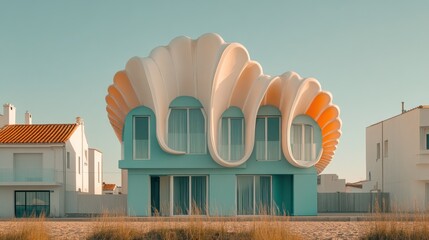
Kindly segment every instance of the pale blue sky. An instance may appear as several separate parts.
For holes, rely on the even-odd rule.
[[[365,180],[365,127],[401,112],[401,101],[405,101],[406,109],[429,103],[429,1],[348,1],[344,0],[306,1],[107,1],[11,1],[0,0],[0,103],[13,103],[17,109],[17,122],[22,123],[26,109],[32,113],[34,123],[74,123],[76,115],[84,118],[89,146],[100,149],[104,155],[104,181],[120,183],[120,173],[116,163],[120,156],[120,146],[107,119],[104,97],[115,73],[123,68],[128,60],[134,56],[146,57],[154,47],[168,44],[175,36],[184,35],[194,38],[208,32],[217,32],[228,42],[239,42],[247,48],[252,59],[260,63],[266,74],[277,75],[289,71],[295,71],[303,77],[314,77],[319,80],[323,89],[332,92],[335,104],[340,107],[343,124],[343,134],[334,159],[323,173],[335,173],[349,181]]]

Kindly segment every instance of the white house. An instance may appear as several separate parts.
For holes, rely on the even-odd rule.
[[[317,192],[320,193],[325,193],[342,192],[346,192],[346,183],[345,179],[339,179],[337,174],[319,174],[317,180]]]
[[[401,114],[367,127],[366,132],[366,168],[367,180],[363,185],[363,191],[368,192],[378,191],[390,193],[391,205],[393,209],[397,209],[401,211],[422,211],[429,210],[429,106],[419,106],[407,111],[403,110]]]
[[[97,150],[88,148],[83,120],[78,117],[76,123],[66,124],[32,124],[31,114],[27,113],[25,124],[15,124],[15,107],[10,104],[4,104],[4,114],[0,116],[0,217],[19,217],[34,214],[39,215],[43,213],[48,216],[57,217],[64,216],[67,212],[67,192],[77,192],[97,194],[101,194],[102,172],[102,154]]]

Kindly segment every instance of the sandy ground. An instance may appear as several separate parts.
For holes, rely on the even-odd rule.
[[[275,226],[281,226],[286,227],[299,234],[305,239],[357,239],[364,234],[369,225],[368,222],[351,221],[345,222],[326,222],[316,221],[318,222],[307,221],[291,222],[288,221],[284,222],[271,222],[267,224],[279,224]],[[85,239],[92,230],[104,223],[89,220],[75,221],[54,221],[50,220],[43,223],[48,232],[52,237],[52,239]],[[178,226],[181,224],[188,224],[190,223],[176,222],[151,222],[137,221],[135,222],[126,222],[126,226],[131,226],[136,229],[146,231],[154,227],[162,225],[171,227]],[[254,226],[255,222],[240,221],[236,222],[206,222],[203,224],[222,224],[232,231],[236,230],[238,228],[249,228]],[[0,232],[18,227],[26,222],[18,221],[0,221]],[[120,222],[116,224],[124,224]]]

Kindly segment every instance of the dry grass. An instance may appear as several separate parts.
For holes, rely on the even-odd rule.
[[[303,239],[300,236],[292,232],[288,226],[289,221],[285,218],[278,222],[278,218],[268,216],[264,217],[255,217],[251,220],[251,224],[236,224],[238,220],[221,218],[210,218],[198,216],[191,216],[181,221],[169,218],[159,218],[155,217],[150,227],[145,229],[139,228],[131,218],[103,216],[96,221],[93,230],[87,238],[91,240],[111,240],[115,239],[132,240],[142,239],[153,240],[222,240],[252,240]],[[234,228],[232,225],[239,226]]]
[[[16,227],[7,230],[0,234],[0,240],[45,240],[50,239],[45,227],[44,222],[45,218],[43,216],[39,218],[34,218],[20,219],[16,221],[15,225]]]
[[[360,239],[377,240],[403,239],[422,240],[429,240],[429,213],[402,213],[398,212],[388,214],[378,213],[375,216],[373,222],[370,222],[369,228],[365,235]]]

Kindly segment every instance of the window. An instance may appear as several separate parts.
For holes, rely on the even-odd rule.
[[[174,176],[173,179],[173,215],[205,215],[207,211],[207,176]]]
[[[50,214],[50,191],[15,191],[15,217],[38,217],[42,215],[49,216]]]
[[[426,150],[429,150],[429,133],[426,133]]]
[[[222,158],[229,161],[241,159],[244,154],[244,119],[241,117],[224,117],[221,119],[220,150],[220,154]]]
[[[96,168],[98,169],[97,174],[98,183],[100,183],[100,162],[97,162],[98,167]]]
[[[66,163],[67,169],[70,169],[70,152],[67,152],[66,156],[67,154],[66,159]]]
[[[388,157],[388,140],[385,140],[384,143],[384,154],[383,152],[384,156],[384,157]]]
[[[280,132],[281,128],[281,124],[280,117],[276,116],[268,117],[258,117],[256,121],[256,137],[255,135],[256,143],[256,160],[280,160],[281,156],[281,149],[280,144],[281,134]]]
[[[51,181],[54,176],[53,171],[44,171],[43,166],[43,153],[13,153],[13,172],[14,180],[18,182],[37,182],[50,179]]]
[[[271,213],[271,176],[237,176],[237,215],[262,215]]]
[[[207,149],[206,145],[206,132],[205,119],[201,108],[171,108],[168,121],[168,144],[172,149],[183,152],[193,154],[205,154]]]
[[[149,116],[138,116],[134,117],[134,122],[133,127],[134,125],[133,136],[133,159],[144,160],[145,160],[149,159],[150,155],[150,143],[149,139],[150,131],[149,127],[150,125],[150,121]]]
[[[85,165],[87,165],[88,157],[88,150],[85,150]]]
[[[311,161],[315,160],[316,156],[316,144],[314,143],[313,130],[313,126],[308,124],[292,124],[291,133],[291,143],[292,153],[296,160]]]
[[[381,152],[380,147],[380,143],[377,143],[376,147],[377,155],[377,159],[376,157],[377,160],[380,159]]]

